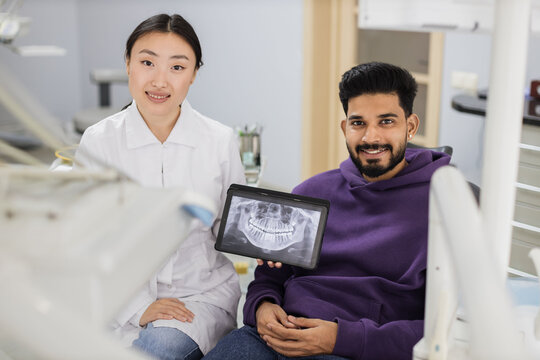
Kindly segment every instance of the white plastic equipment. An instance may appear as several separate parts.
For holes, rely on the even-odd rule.
[[[425,323],[424,338],[414,347],[414,359],[419,360],[472,360],[525,360],[539,357],[538,344],[532,333],[532,327],[518,329],[509,295],[500,277],[499,264],[495,255],[495,250],[483,230],[481,213],[467,182],[461,173],[453,167],[447,166],[436,171],[431,180],[428,256]],[[458,303],[458,293],[463,303],[465,317],[456,314]]]
[[[95,172],[87,171],[53,172],[33,167],[11,166],[0,168],[0,280],[3,289],[0,298],[0,359],[73,359],[77,358],[100,359],[135,359],[143,357],[121,347],[106,330],[106,325],[129,298],[138,290],[178,247],[190,228],[192,217],[184,208],[197,209],[210,224],[216,212],[215,205],[205,197],[176,188],[166,189],[144,188],[113,171]]]

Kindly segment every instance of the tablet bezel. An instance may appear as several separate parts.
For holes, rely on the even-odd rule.
[[[318,264],[325,229],[330,205],[329,201],[324,199],[310,197],[272,190],[253,187],[236,184],[231,184],[227,192],[227,196],[224,207],[215,246],[215,249],[222,252],[240,255],[253,258],[259,258],[268,261],[281,262],[285,264],[296,266],[311,270],[316,268]],[[288,259],[279,258],[270,254],[255,250],[257,247],[253,244],[254,251],[233,250],[228,247],[224,247],[224,234],[227,224],[231,202],[234,196],[261,201],[263,201],[300,208],[313,211],[318,211],[320,215],[314,242],[309,262],[292,261]]]

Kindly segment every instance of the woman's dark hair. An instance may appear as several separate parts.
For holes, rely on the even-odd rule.
[[[413,104],[417,91],[417,83],[410,73],[404,69],[390,64],[378,62],[371,62],[369,63],[361,64],[354,67],[343,74],[342,79],[339,85],[339,94],[345,114],[347,114],[349,99],[360,95],[381,93],[388,94],[393,93],[397,94],[401,108],[403,109],[406,117],[409,117],[413,111]]]
[[[125,57],[126,61],[130,59],[132,49],[136,41],[141,37],[152,32],[158,32],[167,33],[171,32],[185,39],[194,51],[196,58],[195,68],[198,69],[203,65],[201,48],[199,40],[192,26],[181,16],[177,14],[170,15],[166,14],[158,14],[147,19],[140,23],[134,30],[129,37],[126,43]]]

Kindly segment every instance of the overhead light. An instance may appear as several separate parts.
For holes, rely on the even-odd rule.
[[[0,42],[7,44],[11,43],[20,31],[21,27],[20,21],[18,19],[10,17],[8,14],[0,14]]]
[[[49,45],[31,45],[29,46],[23,46],[17,47],[9,46],[9,48],[19,55],[26,57],[39,56],[64,56],[66,53],[66,49],[57,46]]]
[[[17,16],[12,13],[6,12],[0,12],[0,43],[6,44],[10,44],[16,37],[24,35],[28,32],[29,27],[31,20],[30,18]]]

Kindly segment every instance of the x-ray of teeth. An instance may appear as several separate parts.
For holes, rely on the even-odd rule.
[[[308,231],[314,231],[316,224],[313,220],[318,221],[319,213],[285,205],[249,199],[245,199],[236,197],[231,203],[231,209],[230,213],[237,221],[238,228],[246,237],[250,243],[260,248],[274,251],[283,249],[301,241],[305,240],[306,226],[309,227]]]
[[[229,246],[244,247],[254,246],[264,253],[277,255],[278,253],[301,262],[310,259],[313,248],[321,212],[286,205],[240,197],[232,197],[227,223],[225,228],[224,237]]]

